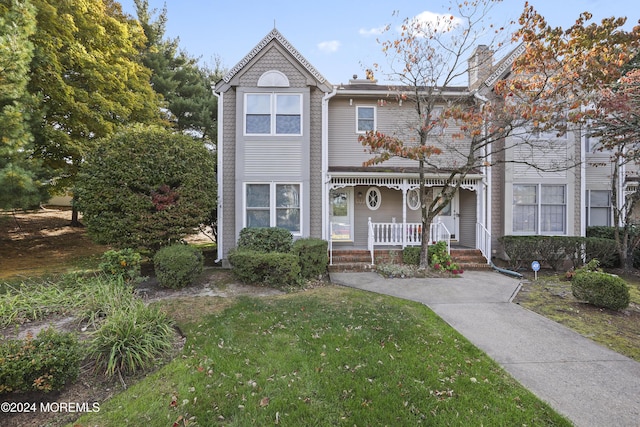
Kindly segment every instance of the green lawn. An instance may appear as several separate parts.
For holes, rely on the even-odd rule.
[[[80,418],[73,426],[116,426],[129,425],[152,426],[214,425],[235,426],[257,425],[314,426],[336,425],[353,426],[412,426],[419,424],[434,426],[550,426],[570,424],[511,378],[497,365],[423,305],[394,298],[333,286],[326,286],[309,291],[265,298],[242,297],[232,302],[211,298],[167,300],[161,303],[164,310],[173,315],[188,338],[182,355],[124,392],[101,404],[99,412]]]

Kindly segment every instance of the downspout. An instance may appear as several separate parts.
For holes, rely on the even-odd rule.
[[[328,183],[330,179],[328,173],[328,148],[329,144],[328,137],[328,126],[329,122],[328,113],[329,109],[328,108],[329,100],[336,95],[338,87],[334,86],[332,92],[325,93],[322,99],[322,128],[321,145],[322,155],[321,159],[322,177],[322,240],[329,240],[330,233],[328,229],[329,225]]]
[[[223,118],[224,116],[223,111],[224,93],[217,94],[214,88],[213,93],[217,100],[217,105],[218,109],[217,116],[218,133],[217,138],[217,145],[216,149],[217,153],[217,206],[217,239],[216,243],[217,249],[217,258],[214,263],[217,263],[221,261],[223,257],[223,240],[222,236],[223,226],[223,206],[222,202],[223,188],[222,181],[224,176],[223,171]]]
[[[586,204],[587,193],[586,186],[586,153],[587,149],[586,142],[586,138],[581,131],[580,142],[580,189],[581,193],[579,198],[580,200],[580,236],[586,237],[586,219],[587,215]]]

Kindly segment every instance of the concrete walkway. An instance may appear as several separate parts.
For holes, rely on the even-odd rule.
[[[603,347],[559,324],[510,302],[519,288],[519,281],[499,273],[466,271],[461,278],[441,279],[385,279],[374,273],[331,273],[332,282],[338,284],[424,303],[471,342],[486,353],[524,386],[580,427],[640,426],[640,363]]]

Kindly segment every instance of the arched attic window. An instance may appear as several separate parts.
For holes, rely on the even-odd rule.
[[[279,71],[275,70],[270,70],[262,74],[259,79],[257,85],[259,87],[289,87],[290,85],[289,80],[285,74]]]

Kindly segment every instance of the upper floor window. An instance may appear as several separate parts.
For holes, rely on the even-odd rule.
[[[357,133],[364,133],[368,131],[373,131],[376,127],[376,122],[375,107],[371,106],[356,106],[357,119],[357,123],[356,128]]]
[[[248,135],[301,135],[302,131],[302,96],[299,94],[289,94],[262,93],[258,94],[247,94],[245,100],[245,133]]]

